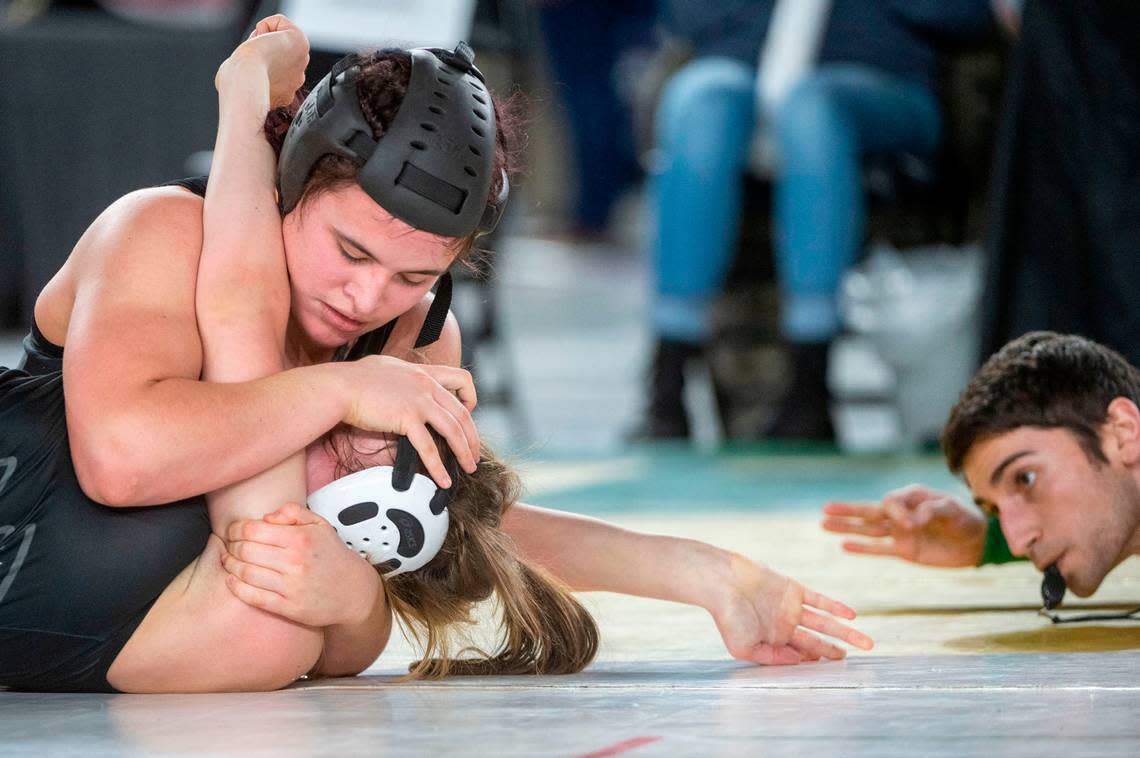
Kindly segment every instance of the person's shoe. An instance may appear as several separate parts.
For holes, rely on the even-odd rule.
[[[687,439],[690,434],[689,420],[683,403],[684,377],[685,367],[688,361],[699,356],[703,350],[700,345],[661,338],[658,342],[650,371],[650,386],[649,399],[643,420],[627,434],[628,441],[646,441],[680,439]]]
[[[827,386],[827,376],[829,343],[788,343],[787,348],[791,371],[791,380],[772,420],[762,431],[761,436],[765,438],[793,441],[834,442],[835,434],[830,415],[831,396]]]

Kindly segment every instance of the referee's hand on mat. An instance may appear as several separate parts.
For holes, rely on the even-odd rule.
[[[878,503],[831,502],[825,505],[821,525],[825,531],[871,538],[862,540],[847,540],[842,543],[843,550],[851,553],[897,557],[918,564],[941,567],[968,567],[977,565],[982,555],[988,521],[980,509],[970,503],[963,503],[951,495],[914,484],[889,493]]]

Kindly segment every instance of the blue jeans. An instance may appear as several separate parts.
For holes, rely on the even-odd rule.
[[[775,117],[774,126],[782,166],[775,180],[776,251],[782,301],[781,327],[788,340],[810,342],[829,340],[839,329],[836,294],[842,272],[854,262],[862,241],[864,214],[861,162],[864,154],[900,152],[929,155],[940,143],[941,122],[937,101],[929,89],[866,66],[851,64],[823,64],[793,89]],[[709,336],[709,308],[722,287],[734,254],[741,202],[741,177],[746,168],[754,128],[755,68],[724,57],[693,60],[675,75],[666,88],[656,117],[660,157],[651,184],[656,234],[651,248],[657,283],[653,319],[658,337],[700,343]]]

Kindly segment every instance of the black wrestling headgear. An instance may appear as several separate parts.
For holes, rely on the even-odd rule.
[[[287,133],[278,164],[280,200],[283,213],[292,210],[299,200],[306,180],[316,162],[326,154],[342,155],[359,165],[358,183],[383,209],[417,229],[449,237],[463,237],[473,232],[489,233],[498,222],[510,190],[506,175],[502,173],[502,189],[494,200],[488,197],[492,184],[496,143],[495,113],[481,73],[474,65],[474,53],[466,43],[460,43],[453,51],[431,48],[410,49],[411,73],[407,91],[392,122],[379,140],[372,139],[372,130],[361,110],[355,84],[359,71],[359,56],[349,55],[339,61],[306,98]]]

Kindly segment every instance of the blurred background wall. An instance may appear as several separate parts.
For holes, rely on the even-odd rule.
[[[219,63],[232,51],[252,9],[208,2],[197,4],[200,14],[189,13],[195,5],[187,4],[186,15],[140,21],[91,3],[44,3],[37,14],[30,6],[21,18],[19,3],[7,3],[5,25],[0,31],[0,181],[0,264],[3,275],[0,303],[8,325],[28,324],[35,295],[62,263],[88,224],[114,199],[132,190],[185,175],[189,157],[212,146],[217,115],[213,76]]]
[[[614,378],[622,392],[592,391],[621,409],[602,412],[609,447],[631,440],[684,439],[706,441],[803,438],[855,451],[931,445],[958,390],[987,353],[1026,329],[1049,328],[1086,333],[1137,360],[1140,353],[1140,268],[1134,251],[1140,234],[1140,11],[1128,0],[954,0],[950,3],[915,0],[736,0],[718,4],[681,0],[431,0],[453,10],[499,97],[515,94],[526,105],[524,163],[488,276],[469,278],[456,304],[467,311],[469,355],[486,377],[485,401],[517,416],[536,383],[552,389],[529,408],[579,402],[556,388],[605,381],[591,367],[605,351],[622,355]],[[34,298],[96,215],[122,193],[207,170],[217,114],[212,75],[257,17],[300,6],[265,0],[0,0],[0,325],[11,344],[31,321]],[[856,180],[860,209],[855,253],[832,294],[839,323],[821,360],[807,368],[781,313],[791,294],[781,246],[781,185],[787,172],[769,96],[793,82],[851,62],[921,81],[931,94],[939,121],[936,149],[869,149],[859,153]],[[707,61],[730,61],[744,90],[731,168],[700,162],[733,201],[724,222],[693,228],[692,258],[703,260],[709,238],[729,253],[705,285],[701,335],[663,364],[659,316],[662,276],[693,280],[687,269],[661,264],[661,238],[675,239],[671,220],[693,221],[709,191],[682,191],[680,210],[662,204],[660,190],[678,146],[700,144],[724,158],[726,136],[707,137],[718,106],[702,105],[669,137],[669,92]],[[519,366],[535,361],[527,330],[543,323],[553,352],[594,327],[601,314],[614,323],[565,363],[539,358],[563,377],[538,379]],[[359,12],[423,13],[426,5],[397,0],[368,3],[305,3],[306,13]],[[344,51],[333,44],[314,47],[308,82],[314,83]],[[823,420],[811,429],[778,423],[788,410]],[[828,210],[819,193],[797,210]],[[880,40],[885,23],[898,35]]]

